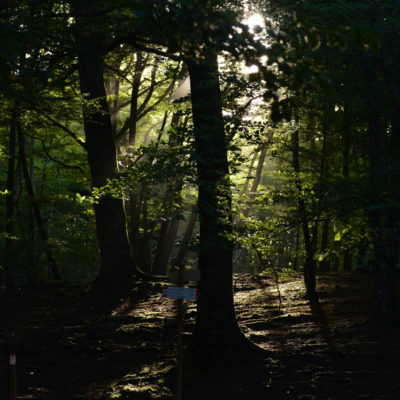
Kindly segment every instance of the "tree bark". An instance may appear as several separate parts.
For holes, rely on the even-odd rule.
[[[19,157],[29,201],[32,207],[41,241],[42,241],[48,265],[52,273],[53,277],[56,281],[61,281],[62,277],[55,259],[49,242],[49,238],[46,226],[43,220],[41,212],[39,207],[35,200],[34,191],[31,178],[28,170],[28,166],[26,158],[24,142],[20,121],[17,120],[17,135],[19,147]]]
[[[301,229],[299,224],[296,229],[295,240],[295,255],[293,264],[293,268],[296,272],[298,270],[299,260],[300,241],[300,235]]]
[[[166,215],[163,222],[161,224],[160,233],[155,258],[153,264],[153,273],[165,276],[169,259],[178,229],[179,221],[176,217],[181,213],[182,196],[181,193],[183,185],[183,176],[177,176],[172,182],[168,183],[164,200],[164,204],[176,204],[175,211],[170,215]],[[171,148],[181,146],[183,142],[183,138],[181,133],[176,134],[172,131],[169,137],[169,145]],[[178,129],[180,122],[180,117],[179,113],[174,113],[172,117],[171,124],[171,129]]]
[[[297,193],[297,198],[301,223],[303,232],[306,254],[304,264],[304,278],[307,294],[310,296],[315,296],[316,292],[316,276],[314,255],[315,253],[315,237],[310,230],[308,222],[306,205],[304,200],[302,197],[302,183],[300,177],[299,145],[299,132],[297,128],[292,135],[292,143],[293,165],[295,176],[295,182]]]
[[[325,220],[322,225],[321,246],[321,251],[324,255],[324,257],[322,261],[320,261],[319,266],[320,271],[326,273],[326,272],[330,272],[330,264],[329,260],[325,255],[326,252],[328,248],[329,242],[329,226],[330,228],[329,220]]]
[[[343,159],[342,174],[345,179],[349,179],[350,154],[350,150],[351,144],[350,140],[351,136],[350,127],[350,117],[347,108],[345,104],[344,115],[344,121],[342,142],[343,150]],[[347,244],[343,252],[343,271],[351,271],[352,265],[352,253]],[[347,214],[343,220],[344,225],[347,226],[349,225],[349,218]],[[351,233],[347,232],[345,235],[345,241],[351,241]]]
[[[177,255],[173,261],[173,265],[178,267],[180,269],[184,264],[186,251],[192,237],[193,233],[197,220],[198,214],[197,209],[193,209],[190,214],[190,216],[185,230],[184,235],[180,244],[180,247]]]
[[[131,96],[130,110],[129,125],[129,145],[134,147],[136,139],[136,128],[138,113],[138,97],[139,91],[142,75],[144,71],[145,65],[141,51],[137,51],[136,56],[135,70],[132,87]]]
[[[198,208],[200,225],[199,268],[201,272],[201,279],[199,285],[200,296],[198,301],[194,339],[195,346],[191,348],[200,356],[207,354],[209,358],[216,360],[222,355],[234,356],[235,351],[239,351],[240,344],[245,344],[247,340],[239,329],[234,312],[232,281],[232,260],[233,248],[229,236],[232,230],[230,185],[227,154],[227,146],[224,129],[218,72],[217,55],[214,51],[207,49],[203,54],[205,58],[188,60],[191,86],[191,92],[198,180]]]
[[[248,193],[248,189],[252,178],[252,174],[254,167],[255,162],[256,162],[259,151],[259,147],[254,150],[254,153],[250,163],[244,186],[243,189],[243,194],[247,195]]]
[[[15,293],[15,282],[13,260],[13,246],[14,224],[13,217],[14,219],[14,207],[15,185],[15,163],[16,141],[16,123],[17,115],[16,111],[13,111],[11,118],[9,138],[8,159],[7,182],[6,211],[6,218],[5,231],[6,237],[5,246],[4,263],[6,282],[6,291],[7,295],[11,295]]]
[[[257,192],[258,187],[261,181],[262,172],[267,152],[267,147],[266,146],[262,147],[261,148],[261,149],[256,169],[256,171],[249,195],[249,200],[251,201],[255,199]],[[250,205],[248,205],[245,209],[243,213],[244,217],[247,218],[249,214],[251,209]]]
[[[79,75],[81,92],[87,101],[95,101],[99,107],[93,108],[84,103],[83,108],[84,127],[86,140],[86,146],[93,188],[100,188],[106,184],[109,179],[115,178],[117,173],[116,150],[104,85],[103,70],[103,61],[100,46],[93,37],[80,37],[80,47],[78,51]],[[101,255],[101,269],[93,287],[103,295],[114,297],[125,295],[133,284],[135,270],[132,259],[125,224],[125,215],[122,200],[111,196],[107,194],[103,194],[94,206],[98,239]]]
[[[369,219],[372,232],[376,276],[375,293],[375,319],[380,322],[388,324],[392,323],[395,317],[396,301],[396,269],[399,257],[398,220],[398,211],[389,208],[381,209],[374,206],[380,195],[373,190],[371,194],[371,204],[373,205],[369,211]],[[392,191],[393,182],[386,174],[384,162],[390,160],[384,146],[385,132],[387,128],[382,126],[382,122],[371,114],[369,125],[371,168],[371,187],[374,188],[382,186],[388,191]],[[378,185],[377,178],[380,180]]]

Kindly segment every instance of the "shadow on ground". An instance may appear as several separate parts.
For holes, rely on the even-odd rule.
[[[281,305],[277,290],[270,278],[254,279],[247,275],[235,275],[235,300],[239,325],[249,339],[267,351],[266,360],[243,364],[199,365],[186,362],[184,371],[183,400],[290,399],[397,399],[400,392],[399,374],[400,370],[400,334],[398,329],[379,329],[366,324],[372,310],[373,276],[354,274],[326,274],[319,277],[319,296],[317,300],[308,301],[300,277],[280,284]],[[68,400],[83,399],[89,400],[124,399],[144,400],[173,398],[175,387],[175,355],[176,331],[174,302],[161,297],[160,284],[148,285],[145,295],[133,302],[126,301],[108,312],[82,306],[82,296],[78,289],[70,289],[62,294],[53,292],[18,299],[11,304],[0,306],[1,336],[7,330],[17,331],[21,338],[17,356],[18,364],[18,399]],[[0,399],[7,399],[6,343],[0,342],[4,362],[0,364]],[[194,324],[195,304],[190,303],[185,321],[184,340],[188,342]]]

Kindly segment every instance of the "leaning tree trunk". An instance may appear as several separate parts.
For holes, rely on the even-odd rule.
[[[199,265],[201,276],[199,286],[200,296],[198,300],[196,322],[192,348],[195,353],[217,359],[222,355],[231,356],[240,351],[241,345],[247,344],[244,336],[238,326],[234,310],[232,283],[232,258],[233,248],[229,236],[232,228],[231,215],[231,199],[227,152],[227,146],[224,129],[218,73],[217,54],[211,50],[206,50],[203,58],[188,60],[191,86],[191,92],[198,180],[198,207],[200,226]]]
[[[259,151],[259,147],[254,150],[253,156],[250,162],[250,164],[248,170],[242,193],[246,195],[248,194],[249,187],[250,185],[250,181],[253,179],[252,172],[253,171],[255,162],[256,162]]]
[[[78,53],[80,88],[87,101],[95,101],[98,107],[94,108],[84,103],[83,108],[84,128],[86,140],[86,146],[93,187],[100,188],[106,185],[107,181],[116,177],[117,170],[116,149],[104,86],[103,69],[103,62],[100,47],[96,42],[95,38],[80,38],[80,49]],[[94,206],[98,239],[101,255],[101,268],[94,287],[101,295],[113,297],[126,294],[133,283],[135,271],[129,246],[125,223],[125,214],[122,200],[106,193],[102,195]]]
[[[251,203],[256,197],[258,187],[261,181],[261,178],[264,165],[267,152],[267,147],[265,144],[264,146],[260,146],[261,151],[259,157],[253,182],[252,184],[250,193],[248,195],[250,203],[246,207],[243,212],[244,219],[248,218],[249,214],[251,210]]]

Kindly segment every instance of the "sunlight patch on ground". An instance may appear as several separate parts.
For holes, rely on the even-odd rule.
[[[136,373],[130,373],[126,375],[121,379],[110,386],[109,398],[115,399],[122,398],[120,399],[132,398],[134,393],[148,396],[149,399],[163,399],[168,398],[172,395],[170,391],[166,386],[165,380],[164,376],[173,368],[173,364],[162,362],[146,365],[141,368],[140,372]]]

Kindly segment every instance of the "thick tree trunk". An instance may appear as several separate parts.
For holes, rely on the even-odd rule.
[[[114,179],[117,173],[116,150],[105,91],[103,75],[103,62],[100,50],[94,39],[87,38],[83,41],[81,37],[81,47],[78,53],[79,63],[79,73],[81,92],[87,100],[97,102],[98,108],[91,107],[84,104],[83,108],[84,126],[86,141],[86,146],[93,187],[100,188],[106,184],[108,179]],[[94,206],[97,231],[101,255],[101,267],[100,272],[95,282],[95,286],[102,294],[114,297],[126,294],[133,282],[135,272],[130,251],[126,229],[124,209],[122,200],[104,193]]]
[[[382,76],[387,86],[387,91],[391,96],[392,108],[389,112],[386,102],[382,105],[382,99],[376,88],[381,84],[379,73],[377,67],[368,63],[363,63],[363,79],[369,82],[368,89],[364,94],[367,102],[368,126],[370,153],[370,195],[368,212],[370,233],[374,250],[374,268],[376,272],[375,299],[375,310],[374,317],[377,322],[391,325],[395,318],[396,280],[396,270],[399,259],[399,230],[400,214],[396,205],[399,196],[398,176],[395,172],[395,182],[393,178],[391,168],[397,166],[400,149],[399,126],[395,121],[399,121],[398,111],[400,111],[399,78],[396,74],[398,64],[391,54],[391,49],[383,47],[382,51],[386,51],[391,56],[386,58],[388,65],[384,63]],[[382,109],[386,110],[384,115],[394,117],[390,124],[385,120],[381,113]]]
[[[375,304],[375,319],[381,322],[389,323],[394,319],[395,305],[396,281],[396,268],[398,260],[399,242],[395,233],[398,228],[396,219],[392,220],[391,210],[383,210],[378,207],[372,206],[369,213],[369,218],[373,241],[374,251],[374,265],[376,273]],[[371,170],[371,188],[382,186],[389,191],[390,179],[387,175],[383,176],[384,162],[389,160],[385,154],[384,141],[384,128],[378,118],[371,115],[369,123]],[[371,204],[374,205],[379,197],[378,193],[371,192]]]
[[[387,214],[388,230],[390,236],[387,244],[388,248],[387,255],[387,270],[385,274],[387,299],[386,301],[390,319],[392,319],[396,311],[396,307],[397,271],[399,263],[400,239],[400,211],[398,203],[400,196],[399,178],[400,174],[400,77],[398,71],[399,56],[394,60],[392,59],[393,64],[385,74],[387,79],[392,102],[391,132],[389,140],[389,158],[395,169],[395,173],[389,177],[389,185],[391,189],[391,198],[395,200]]]
[[[191,86],[191,94],[195,139],[195,148],[197,159],[198,183],[198,207],[200,226],[199,265],[201,273],[201,279],[199,285],[200,296],[198,301],[196,323],[194,335],[195,351],[200,355],[206,355],[213,359],[218,359],[220,355],[229,355],[234,357],[235,352],[240,351],[240,344],[245,344],[246,340],[238,326],[234,310],[232,283],[232,256],[233,250],[229,235],[231,231],[231,199],[227,152],[227,146],[224,129],[218,74],[217,54],[212,51],[206,51],[202,59],[188,60]]]

